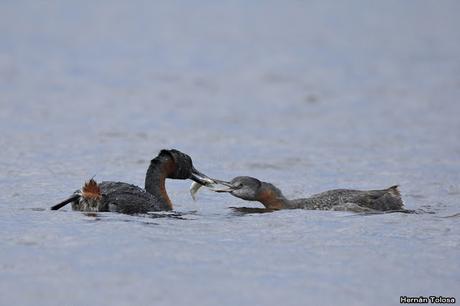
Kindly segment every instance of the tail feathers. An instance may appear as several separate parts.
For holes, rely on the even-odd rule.
[[[101,190],[99,186],[95,180],[93,179],[88,180],[90,181],[85,182],[85,183],[81,190],[81,194],[83,198],[87,199],[100,200],[102,196]]]
[[[377,210],[387,211],[390,210],[402,210],[404,205],[403,201],[402,200],[400,192],[397,185],[389,187],[389,188],[385,190],[388,191],[382,196],[376,200],[375,206]]]
[[[393,185],[395,186],[392,186],[387,189],[389,193],[396,197],[401,197],[400,191],[399,190],[399,186],[397,185]]]

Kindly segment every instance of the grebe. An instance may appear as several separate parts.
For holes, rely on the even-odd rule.
[[[171,150],[161,150],[157,157],[152,160],[146,174],[145,183],[145,190],[137,186],[122,182],[104,181],[98,184],[92,179],[85,183],[81,190],[77,190],[71,197],[51,208],[52,210],[56,210],[71,202],[73,210],[92,212],[98,212],[107,211],[127,214],[146,213],[150,211],[155,211],[172,210],[173,206],[165,188],[165,179],[191,179],[200,184],[210,187],[215,181],[195,169],[189,156],[177,150]]]
[[[277,187],[272,184],[247,176],[235,177],[231,182],[216,181],[231,188],[220,189],[212,188],[210,189],[217,192],[229,192],[234,196],[249,201],[257,201],[263,204],[265,208],[270,210],[289,209],[326,210],[338,210],[360,212],[383,211],[405,211],[398,186],[394,186],[381,190],[370,190],[366,191],[345,189],[337,189],[315,194],[310,197],[291,200],[288,200]],[[193,183],[190,188],[192,198],[201,186],[201,183]]]

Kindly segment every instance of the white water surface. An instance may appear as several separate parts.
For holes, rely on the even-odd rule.
[[[442,295],[460,298],[460,22],[458,1],[227,1],[4,1],[0,2],[0,305],[399,305],[399,296]],[[275,184],[289,197],[300,197],[334,188],[377,189],[399,184],[407,208],[423,212],[418,214],[359,215],[343,212],[291,210],[264,214],[236,215],[228,206],[261,206],[202,189],[194,203],[188,192],[190,181],[169,181],[167,187],[177,212],[183,214],[153,218],[106,213],[87,215],[69,210],[49,211],[49,207],[65,198],[95,174],[97,180],[120,180],[142,186],[148,163],[162,148],[177,148],[191,155],[197,169],[213,177],[227,180],[238,175],[250,175]]]

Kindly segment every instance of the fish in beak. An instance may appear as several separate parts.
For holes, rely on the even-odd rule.
[[[206,186],[210,186],[216,183],[217,182],[213,179],[200,172],[193,167],[191,172],[191,176],[190,179],[194,181],[194,184],[198,184]]]
[[[196,195],[200,188],[204,186],[215,192],[231,192],[239,188],[228,182],[216,179],[212,179],[208,178],[212,181],[210,181],[203,184],[194,180],[190,187],[190,193],[192,197],[193,200],[196,200]]]

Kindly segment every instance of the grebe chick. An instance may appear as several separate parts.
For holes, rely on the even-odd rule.
[[[211,190],[218,192],[229,192],[234,196],[249,201],[257,201],[263,204],[265,208],[274,210],[285,209],[331,210],[342,210],[359,212],[374,211],[404,211],[403,204],[400,193],[397,186],[393,186],[382,190],[370,190],[366,191],[345,189],[337,189],[315,194],[307,198],[288,200],[282,193],[280,189],[269,183],[261,181],[255,178],[247,176],[240,176],[235,178],[230,182],[217,181],[233,187],[220,190],[211,188]],[[199,186],[194,183],[191,187],[191,193],[196,193]]]
[[[183,180],[190,179],[202,185],[209,186],[216,182],[194,168],[190,157],[182,152],[174,150],[161,150],[157,157],[152,160],[146,174],[145,183],[145,189],[123,182],[104,181],[98,184],[92,179],[85,183],[81,190],[77,190],[70,198],[52,207],[51,210],[56,210],[71,202],[73,210],[91,212],[97,212],[108,211],[128,214],[145,213],[152,211],[172,210],[173,206],[165,188],[165,182],[166,178]]]

